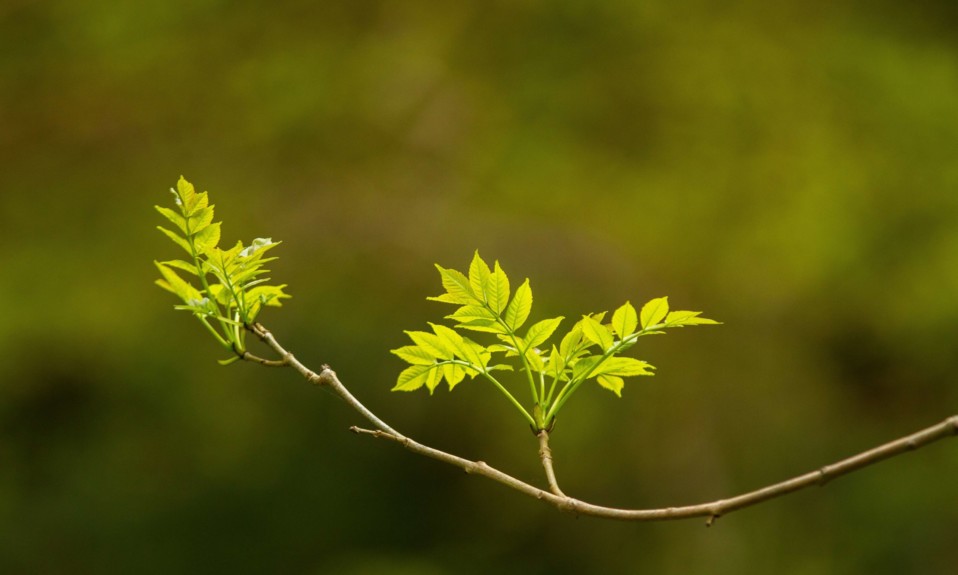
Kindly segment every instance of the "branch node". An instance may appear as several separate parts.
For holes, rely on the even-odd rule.
[[[829,475],[830,473],[829,466],[823,466],[818,470],[819,478],[817,482],[819,486],[823,486],[827,484],[831,479]]]
[[[718,514],[711,514],[707,519],[705,525],[707,528],[712,526],[717,519],[722,515]]]

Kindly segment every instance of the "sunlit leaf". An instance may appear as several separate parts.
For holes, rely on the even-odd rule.
[[[527,331],[524,339],[524,348],[533,348],[542,344],[552,335],[564,318],[563,315],[555,318],[547,319],[538,322],[532,325]]]
[[[612,391],[619,397],[621,397],[621,392],[624,386],[624,382],[622,378],[614,375],[599,375],[596,379],[601,386]]]
[[[198,255],[203,255],[216,247],[220,239],[220,223],[215,223],[206,227],[195,235],[194,240],[194,245]]]
[[[497,261],[494,263],[494,270],[489,278],[486,294],[487,298],[487,303],[495,313],[500,314],[507,308],[510,295],[510,290],[509,279]]]
[[[488,265],[480,256],[478,250],[474,254],[469,270],[469,282],[474,294],[483,302],[487,302],[487,290],[491,271]]]
[[[590,316],[584,316],[581,323],[584,336],[594,343],[598,344],[602,351],[605,351],[612,347],[614,340],[613,334],[609,328]]]
[[[443,300],[441,296],[434,298],[430,298],[438,301],[445,301],[450,303],[467,304],[482,303],[478,299],[473,291],[468,278],[460,272],[456,270],[444,268],[438,264],[435,265],[441,275],[442,286],[446,289],[447,295]]]
[[[172,231],[165,228],[161,226],[157,226],[157,229],[163,233],[188,253],[192,255],[192,250],[188,242],[184,238]]]
[[[420,331],[406,331],[406,333],[415,344],[430,354],[436,359],[451,359],[453,355],[453,351],[446,346],[437,335],[431,333]]]
[[[626,377],[646,375],[653,375],[654,367],[646,362],[630,357],[610,357],[599,365],[592,374],[593,376],[602,374]]]
[[[619,338],[623,339],[635,332],[638,325],[638,319],[636,311],[630,302],[626,302],[614,312],[612,320],[612,326]]]
[[[525,322],[530,314],[533,301],[532,294],[528,278],[517,289],[512,300],[507,307],[504,319],[505,323],[513,331],[517,331]]]
[[[692,325],[715,325],[721,323],[711,319],[699,317],[702,312],[686,311],[672,311],[666,316],[664,321],[665,327],[680,327]]]
[[[392,389],[392,391],[413,391],[418,389],[424,385],[429,373],[433,370],[433,366],[417,365],[412,365],[402,371],[398,377],[396,385]]]
[[[643,329],[659,323],[665,317],[668,312],[669,306],[667,297],[661,297],[648,301],[643,307],[640,314],[641,320],[641,324]]]

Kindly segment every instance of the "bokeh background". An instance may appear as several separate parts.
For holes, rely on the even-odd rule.
[[[162,221],[153,210],[181,174],[212,194],[227,242],[267,235],[283,241],[273,271],[295,298],[261,317],[287,347],[312,366],[330,363],[359,398],[396,427],[422,441],[543,484],[533,436],[500,396],[479,381],[431,396],[388,392],[403,364],[387,351],[405,343],[402,329],[420,329],[447,310],[423,298],[440,290],[433,262],[463,269],[475,250],[501,262],[515,283],[529,276],[536,298],[534,317],[574,316],[660,296],[726,323],[645,340],[634,352],[659,367],[657,377],[628,382],[622,400],[597,387],[582,390],[563,412],[552,445],[565,492],[609,506],[654,507],[708,501],[787,478],[958,413],[958,8],[954,2],[706,1],[226,2],[7,0],[0,8],[0,573],[156,573],[467,574],[664,573],[953,573],[958,560],[958,446],[944,442],[815,489],[732,514],[707,530],[700,521],[635,525],[574,517],[479,478],[345,431],[360,419],[334,398],[286,372],[244,364],[220,368],[216,344],[152,282],[152,260],[174,258],[177,249],[153,228]]]

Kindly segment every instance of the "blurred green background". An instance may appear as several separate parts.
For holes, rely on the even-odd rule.
[[[828,485],[732,514],[706,530],[700,521],[636,525],[573,517],[492,483],[345,430],[361,420],[340,402],[289,373],[242,364],[219,368],[220,349],[153,281],[152,260],[175,257],[176,247],[153,228],[181,173],[214,198],[227,243],[265,235],[284,241],[272,270],[295,298],[261,318],[305,363],[330,363],[356,395],[394,426],[420,440],[544,485],[533,436],[498,394],[479,381],[434,395],[388,393],[403,363],[387,352],[448,310],[423,298],[440,290],[433,262],[462,269],[476,248],[535,289],[534,318],[586,313],[667,294],[677,308],[703,310],[726,325],[676,331],[634,349],[660,373],[628,383],[622,400],[598,388],[583,389],[563,412],[552,441],[557,470],[566,493],[599,503],[637,508],[697,503],[746,491],[822,465],[958,413],[958,33],[955,2],[708,2],[689,0],[579,2],[224,2],[9,0],[0,5],[0,377],[0,573],[126,573],[547,574],[582,573],[953,573],[958,560],[958,445],[938,444]]]

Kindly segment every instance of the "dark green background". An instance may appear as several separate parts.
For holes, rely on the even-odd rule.
[[[543,484],[533,436],[501,397],[480,380],[434,395],[388,393],[403,363],[387,352],[448,310],[423,299],[440,291],[433,262],[463,269],[474,249],[501,262],[516,284],[528,275],[536,297],[533,319],[602,310],[667,294],[677,308],[701,309],[726,325],[682,330],[644,342],[634,352],[660,368],[657,377],[628,382],[622,400],[599,388],[584,388],[563,412],[552,441],[558,472],[568,494],[600,503],[638,508],[695,503],[738,493],[803,472],[958,413],[958,10],[953,2],[628,2],[217,2],[10,1],[0,6],[0,392],[0,573],[334,573],[338,574],[549,573],[953,573],[958,560],[958,445],[939,444],[812,490],[730,515],[708,530],[698,521],[639,525],[575,518],[490,482],[345,431],[360,420],[340,402],[289,373],[245,364],[217,367],[220,351],[187,314],[172,312],[173,297],[153,286],[152,260],[174,258],[177,248],[153,229],[180,173],[211,193],[228,242],[266,235],[283,241],[273,271],[295,298],[261,317],[286,345],[311,366],[330,363],[359,398],[396,427],[415,438]]]

